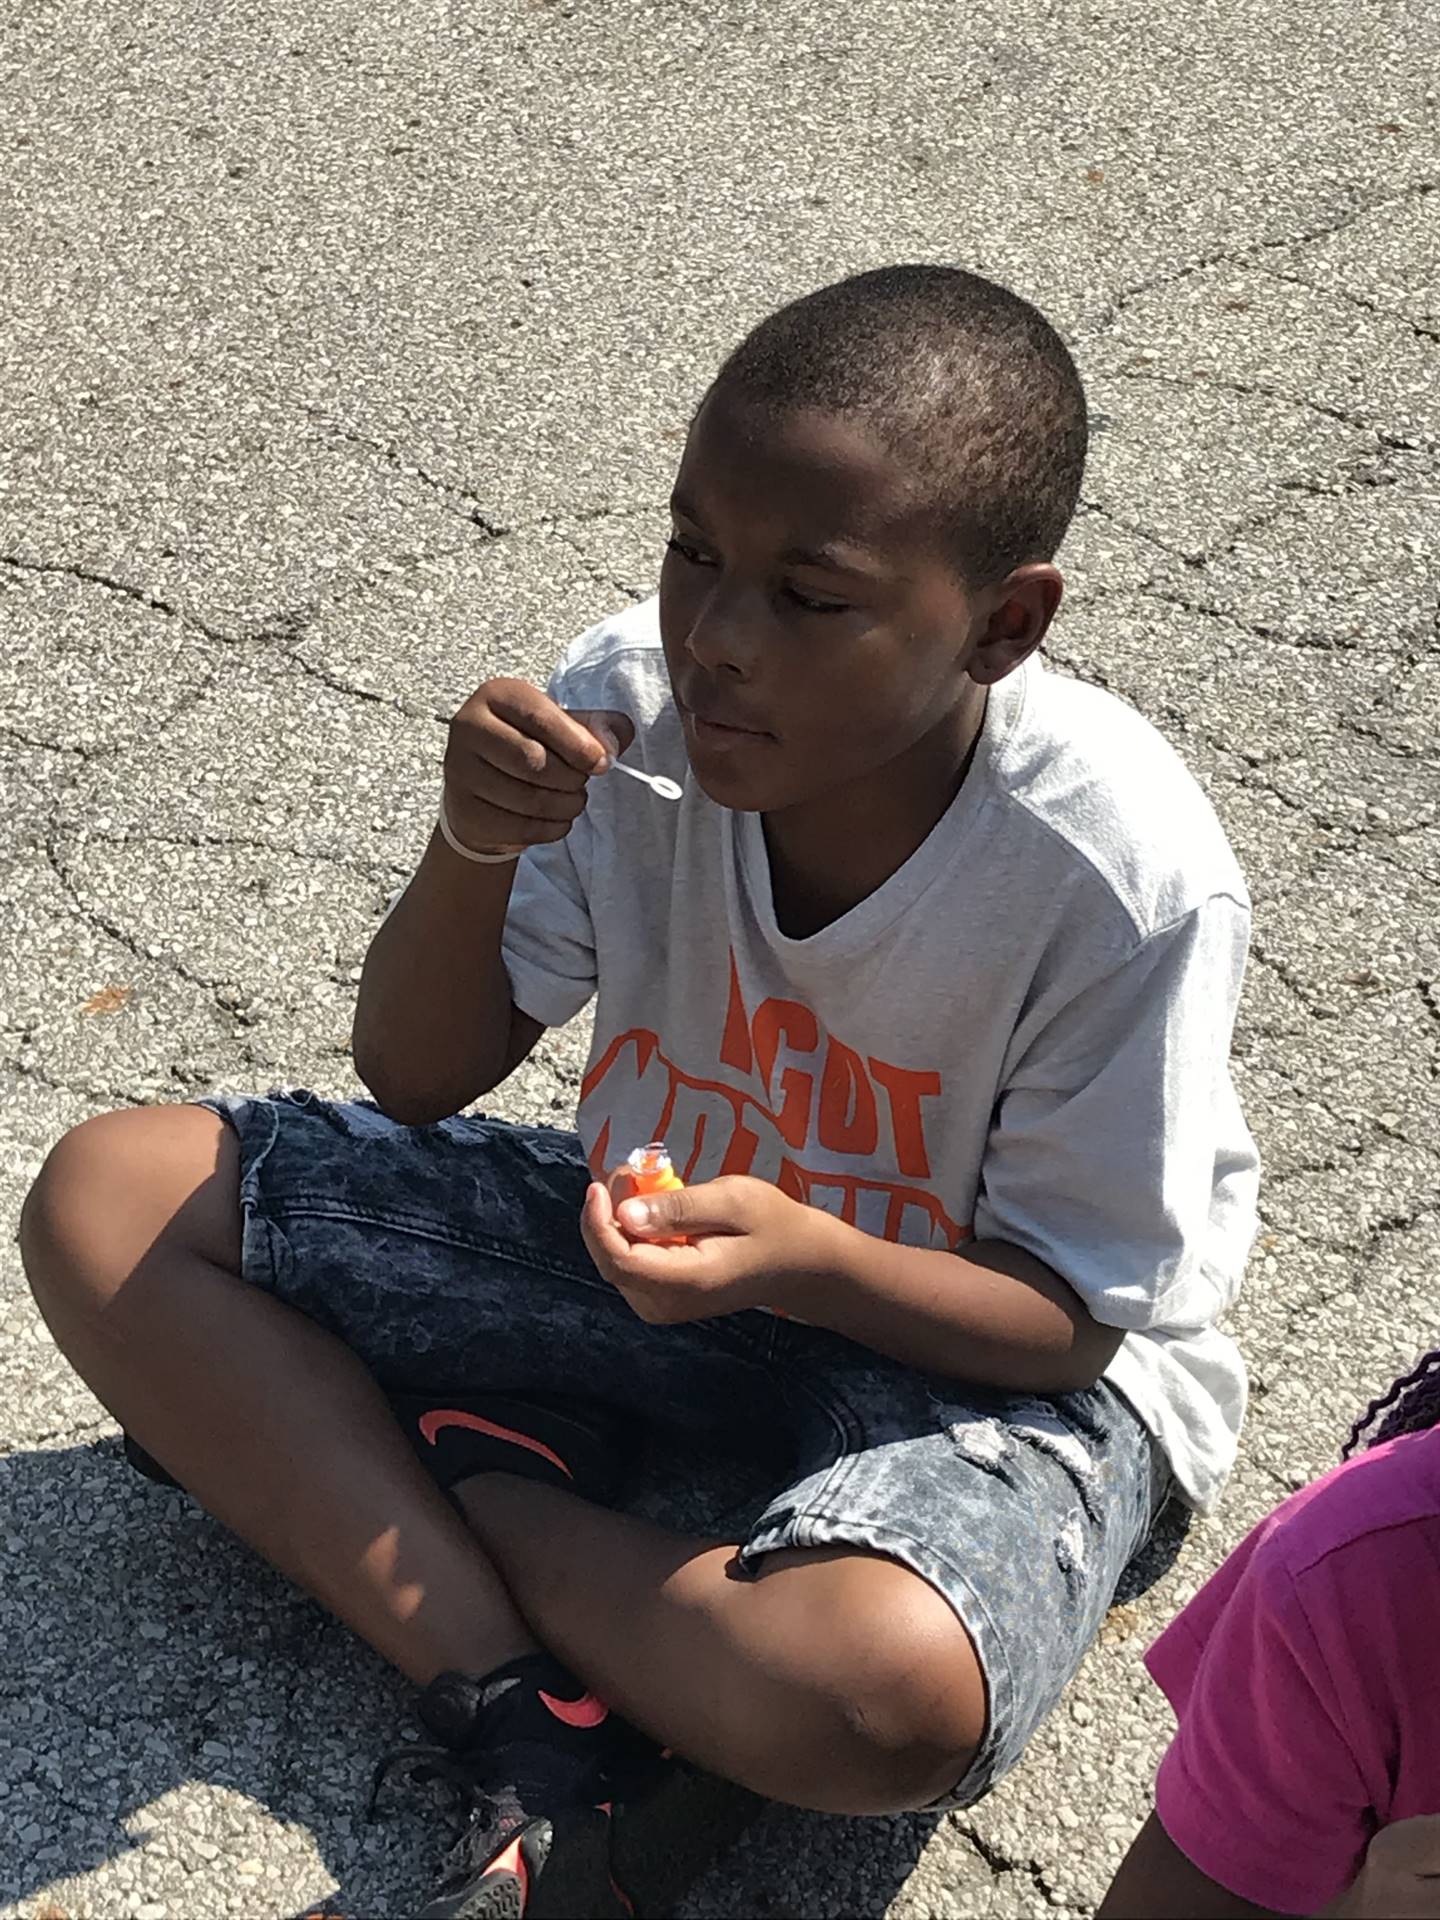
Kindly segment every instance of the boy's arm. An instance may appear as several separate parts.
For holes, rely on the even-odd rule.
[[[1093,1387],[1121,1344],[1124,1331],[1095,1321],[1078,1295],[1053,1269],[1024,1249],[996,1240],[971,1243],[960,1254],[914,1248],[883,1241],[825,1215],[833,1234],[833,1264],[821,1271],[802,1267],[775,1305],[913,1367],[1009,1391],[1049,1394]]]
[[[655,1293],[639,1310],[676,1320],[758,1304],[773,1305],[911,1365],[1010,1390],[1054,1393],[1094,1384],[1129,1331],[1210,1320],[1236,1281],[1253,1225],[1254,1156],[1228,1079],[1227,1054],[1249,919],[1242,902],[1220,896],[1135,947],[1124,960],[1049,1013],[1013,1066],[996,1108],[974,1207],[976,1238],[954,1253],[887,1243],[752,1179],[716,1180],[657,1200],[668,1216],[649,1232],[698,1236],[669,1271],[675,1290],[667,1302],[654,1246],[633,1248]],[[648,1231],[631,1201],[621,1210],[620,1225],[637,1241]],[[630,1287],[619,1244],[609,1248],[617,1284]]]
[[[372,941],[362,972],[352,1039],[356,1071],[384,1110],[404,1124],[419,1125],[452,1115],[505,1079],[530,1053],[545,1028],[515,1006],[500,947],[515,871],[514,863],[490,866],[467,863],[447,846],[437,829],[410,884]]]
[[[995,1241],[972,1244],[961,1254],[900,1246],[877,1238],[758,1179],[735,1175],[681,1190],[624,1201],[616,1214],[603,1187],[591,1188],[584,1224],[592,1255],[645,1319],[674,1322],[761,1304],[826,1328],[913,1367],[1008,1390],[1051,1393],[1093,1386],[1124,1335],[1094,1320],[1073,1290],[1042,1261],[1022,1249]],[[648,1244],[688,1235],[686,1246]]]
[[[516,1007],[501,947],[516,869],[514,859],[477,863],[454,851],[437,829],[412,880],[372,942],[362,974],[351,1043],[357,1071],[385,1111],[406,1124],[423,1124],[451,1115],[504,1079],[532,1049],[544,1025]],[[618,752],[633,730],[626,716],[568,713],[554,698],[523,681],[500,678],[484,683],[451,721],[445,764],[444,805],[452,831],[464,846],[481,855],[514,854],[563,841],[585,807],[588,779],[606,769],[612,745]],[[611,740],[598,739],[591,723],[607,727]]]

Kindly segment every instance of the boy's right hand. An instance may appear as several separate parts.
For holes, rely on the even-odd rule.
[[[499,678],[486,681],[452,718],[444,764],[445,806],[451,828],[462,843],[476,852],[505,853],[563,839],[585,806],[588,781],[629,745],[635,732],[629,716],[609,711],[567,711],[538,688],[520,679]]]

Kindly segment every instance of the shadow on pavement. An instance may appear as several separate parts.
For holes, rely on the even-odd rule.
[[[0,1457],[0,1709],[8,1732],[0,1751],[0,1904],[25,1901],[56,1881],[114,1866],[136,1902],[168,1898],[181,1868],[229,1876],[249,1856],[259,1856],[271,1889],[291,1865],[299,1897],[327,1873],[340,1891],[308,1905],[362,1916],[398,1916],[431,1879],[448,1830],[444,1809],[424,1795],[401,1799],[373,1825],[363,1815],[372,1763],[410,1724],[411,1689],[350,1635],[209,1519],[185,1494],[142,1481],[110,1438],[91,1444]],[[768,1807],[725,1789],[685,1808],[670,1846],[661,1839],[634,1888],[641,1911],[713,1915],[793,1912],[799,1886],[811,1912],[816,1888],[824,1889],[826,1914],[882,1915],[908,1876],[938,1820],[935,1815],[848,1822]],[[743,1849],[722,1857],[682,1900],[679,1887],[746,1827]]]
[[[1145,1546],[1125,1569],[1116,1592],[1114,1604],[1123,1605],[1137,1600],[1169,1572],[1182,1551],[1193,1520],[1193,1513],[1175,1497],[1160,1510]]]

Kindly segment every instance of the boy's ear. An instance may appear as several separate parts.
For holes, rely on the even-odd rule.
[[[971,679],[981,685],[995,684],[1008,675],[1039,647],[1060,604],[1064,580],[1055,565],[1036,562],[1018,568],[987,593],[981,609],[988,605],[988,612],[982,612],[982,627],[967,669]]]

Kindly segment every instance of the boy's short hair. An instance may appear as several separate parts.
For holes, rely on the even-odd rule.
[[[980,276],[957,268],[923,264],[890,266],[855,275],[802,297],[763,320],[725,360],[710,390],[791,410],[807,408],[855,416],[910,466],[933,500],[947,550],[963,577],[977,586],[997,580],[1025,561],[1049,560],[1058,548],[1078,499],[1088,440],[1085,394],[1072,357],[1051,324],[1027,300]]]

